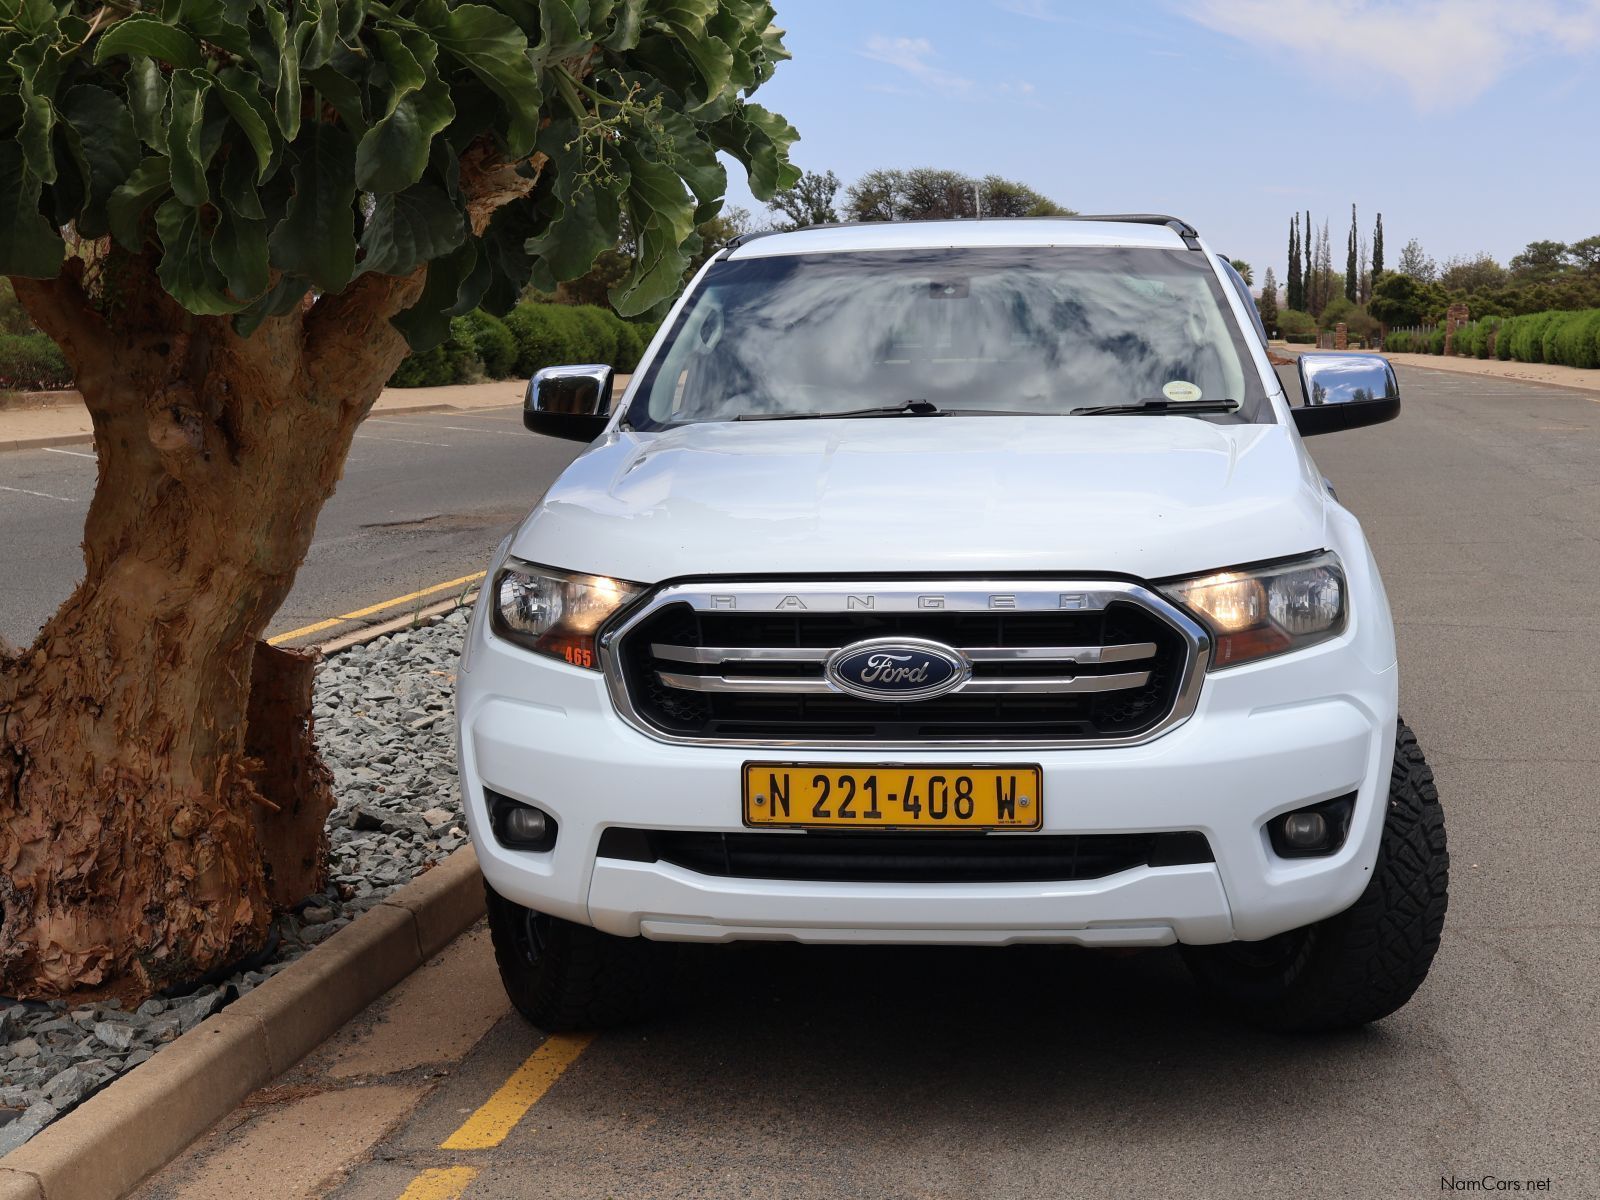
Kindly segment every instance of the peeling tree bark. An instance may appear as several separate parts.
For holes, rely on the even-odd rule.
[[[223,965],[261,945],[275,902],[290,903],[311,888],[321,870],[321,824],[332,796],[310,737],[310,669],[305,660],[266,649],[257,639],[289,590],[358,426],[406,350],[388,318],[416,301],[423,277],[361,276],[346,292],[266,324],[249,340],[236,336],[225,318],[190,316],[162,293],[149,258],[120,257],[115,306],[97,306],[85,292],[77,259],[54,281],[12,281],[31,318],[61,345],[93,419],[100,475],[84,533],[85,578],[28,649],[0,661],[0,994],[40,997],[95,990],[137,996]]]

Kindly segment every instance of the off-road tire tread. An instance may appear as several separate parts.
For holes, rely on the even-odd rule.
[[[1432,772],[1412,731],[1402,721],[1397,723],[1397,737],[1384,830],[1371,881],[1353,906],[1313,927],[1311,944],[1293,976],[1275,996],[1241,997],[1203,953],[1188,955],[1201,982],[1252,1023],[1286,1032],[1318,1032],[1357,1027],[1390,1015],[1408,1002],[1423,982],[1438,948],[1446,914],[1449,859],[1443,814]]]
[[[501,979],[513,1006],[533,1025],[547,1032],[598,1030],[636,1022],[655,1010],[671,969],[671,948],[640,937],[625,938],[557,918],[550,918],[543,959],[537,966],[522,954],[519,925],[526,919],[527,910],[495,893],[486,883],[485,888],[491,938]]]

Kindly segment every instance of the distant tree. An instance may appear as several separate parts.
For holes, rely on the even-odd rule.
[[[1351,220],[1347,236],[1347,251],[1344,286],[1344,297],[1353,304],[1357,301],[1359,285],[1357,215],[1356,205],[1352,202],[1351,211]]]
[[[1470,293],[1487,291],[1504,287],[1507,281],[1507,271],[1489,253],[1481,252],[1473,256],[1456,256],[1446,260],[1439,272],[1438,283],[1449,293]]]
[[[1369,313],[1386,326],[1403,326],[1416,325],[1434,316],[1445,305],[1443,290],[1404,271],[1387,272],[1374,283],[1372,298],[1368,306]]]
[[[1568,252],[1577,268],[1591,274],[1600,274],[1600,236],[1592,236],[1569,245]]]
[[[1317,233],[1312,260],[1313,265],[1306,288],[1306,299],[1308,310],[1314,315],[1319,316],[1337,291],[1337,280],[1333,270],[1331,252],[1331,241],[1328,223],[1326,219]]]
[[[1279,317],[1277,287],[1273,269],[1269,266],[1266,271],[1262,292],[1257,302],[1258,311],[1263,324],[1271,336],[1276,331]]]
[[[701,248],[690,256],[690,264],[685,274],[685,280],[689,279],[712,257],[736,238],[752,231],[753,227],[752,213],[742,207],[734,206],[724,210],[719,214],[696,226],[696,232],[701,240]]]
[[[882,169],[871,171],[847,189],[845,216],[854,221],[899,221],[973,218],[981,214],[992,216],[1027,216],[1072,215],[1071,211],[1023,184],[993,175],[980,180],[950,169],[917,168],[908,170]]]
[[[987,217],[1038,217],[1075,215],[1073,210],[1060,205],[1025,185],[990,174],[980,181],[981,215]]]
[[[1315,260],[1316,236],[1309,208],[1305,214],[1305,219],[1302,229],[1301,249],[1303,262],[1302,269],[1302,297],[1303,307],[1309,311],[1312,301],[1312,280],[1316,265]]]
[[[1286,304],[1291,309],[1299,309],[1303,307],[1301,258],[1300,250],[1299,218],[1297,213],[1291,217],[1288,258],[1288,269],[1286,289]]]
[[[776,224],[777,228],[789,230],[839,222],[839,216],[833,204],[841,182],[832,170],[822,173],[804,172],[796,186],[777,192],[767,205],[768,211],[781,218]]]
[[[1236,270],[1247,285],[1253,285],[1253,270],[1250,264],[1246,260],[1235,258],[1230,260],[1230,264]]]
[[[1512,275],[1522,281],[1543,281],[1553,278],[1569,265],[1568,248],[1565,243],[1545,240],[1528,243],[1524,250],[1510,260],[1509,268]]]
[[[1384,247],[1382,213],[1377,214],[1373,238],[1371,275],[1374,285],[1378,278],[1384,271]]]
[[[1437,279],[1438,269],[1434,260],[1425,253],[1418,239],[1412,237],[1402,249],[1396,268],[1399,273],[1409,276],[1423,283],[1432,283]]]

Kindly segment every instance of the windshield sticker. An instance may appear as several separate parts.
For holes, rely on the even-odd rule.
[[[1161,389],[1164,396],[1169,400],[1175,403],[1185,403],[1200,400],[1202,393],[1201,388],[1194,383],[1182,380],[1175,380],[1165,384]]]

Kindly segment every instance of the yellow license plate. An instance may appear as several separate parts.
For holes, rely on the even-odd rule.
[[[818,827],[948,829],[1040,829],[1042,822],[1041,770],[1038,766],[956,765],[933,767],[882,766],[868,767],[815,764],[746,763],[743,776],[743,808],[745,825],[757,827]]]

